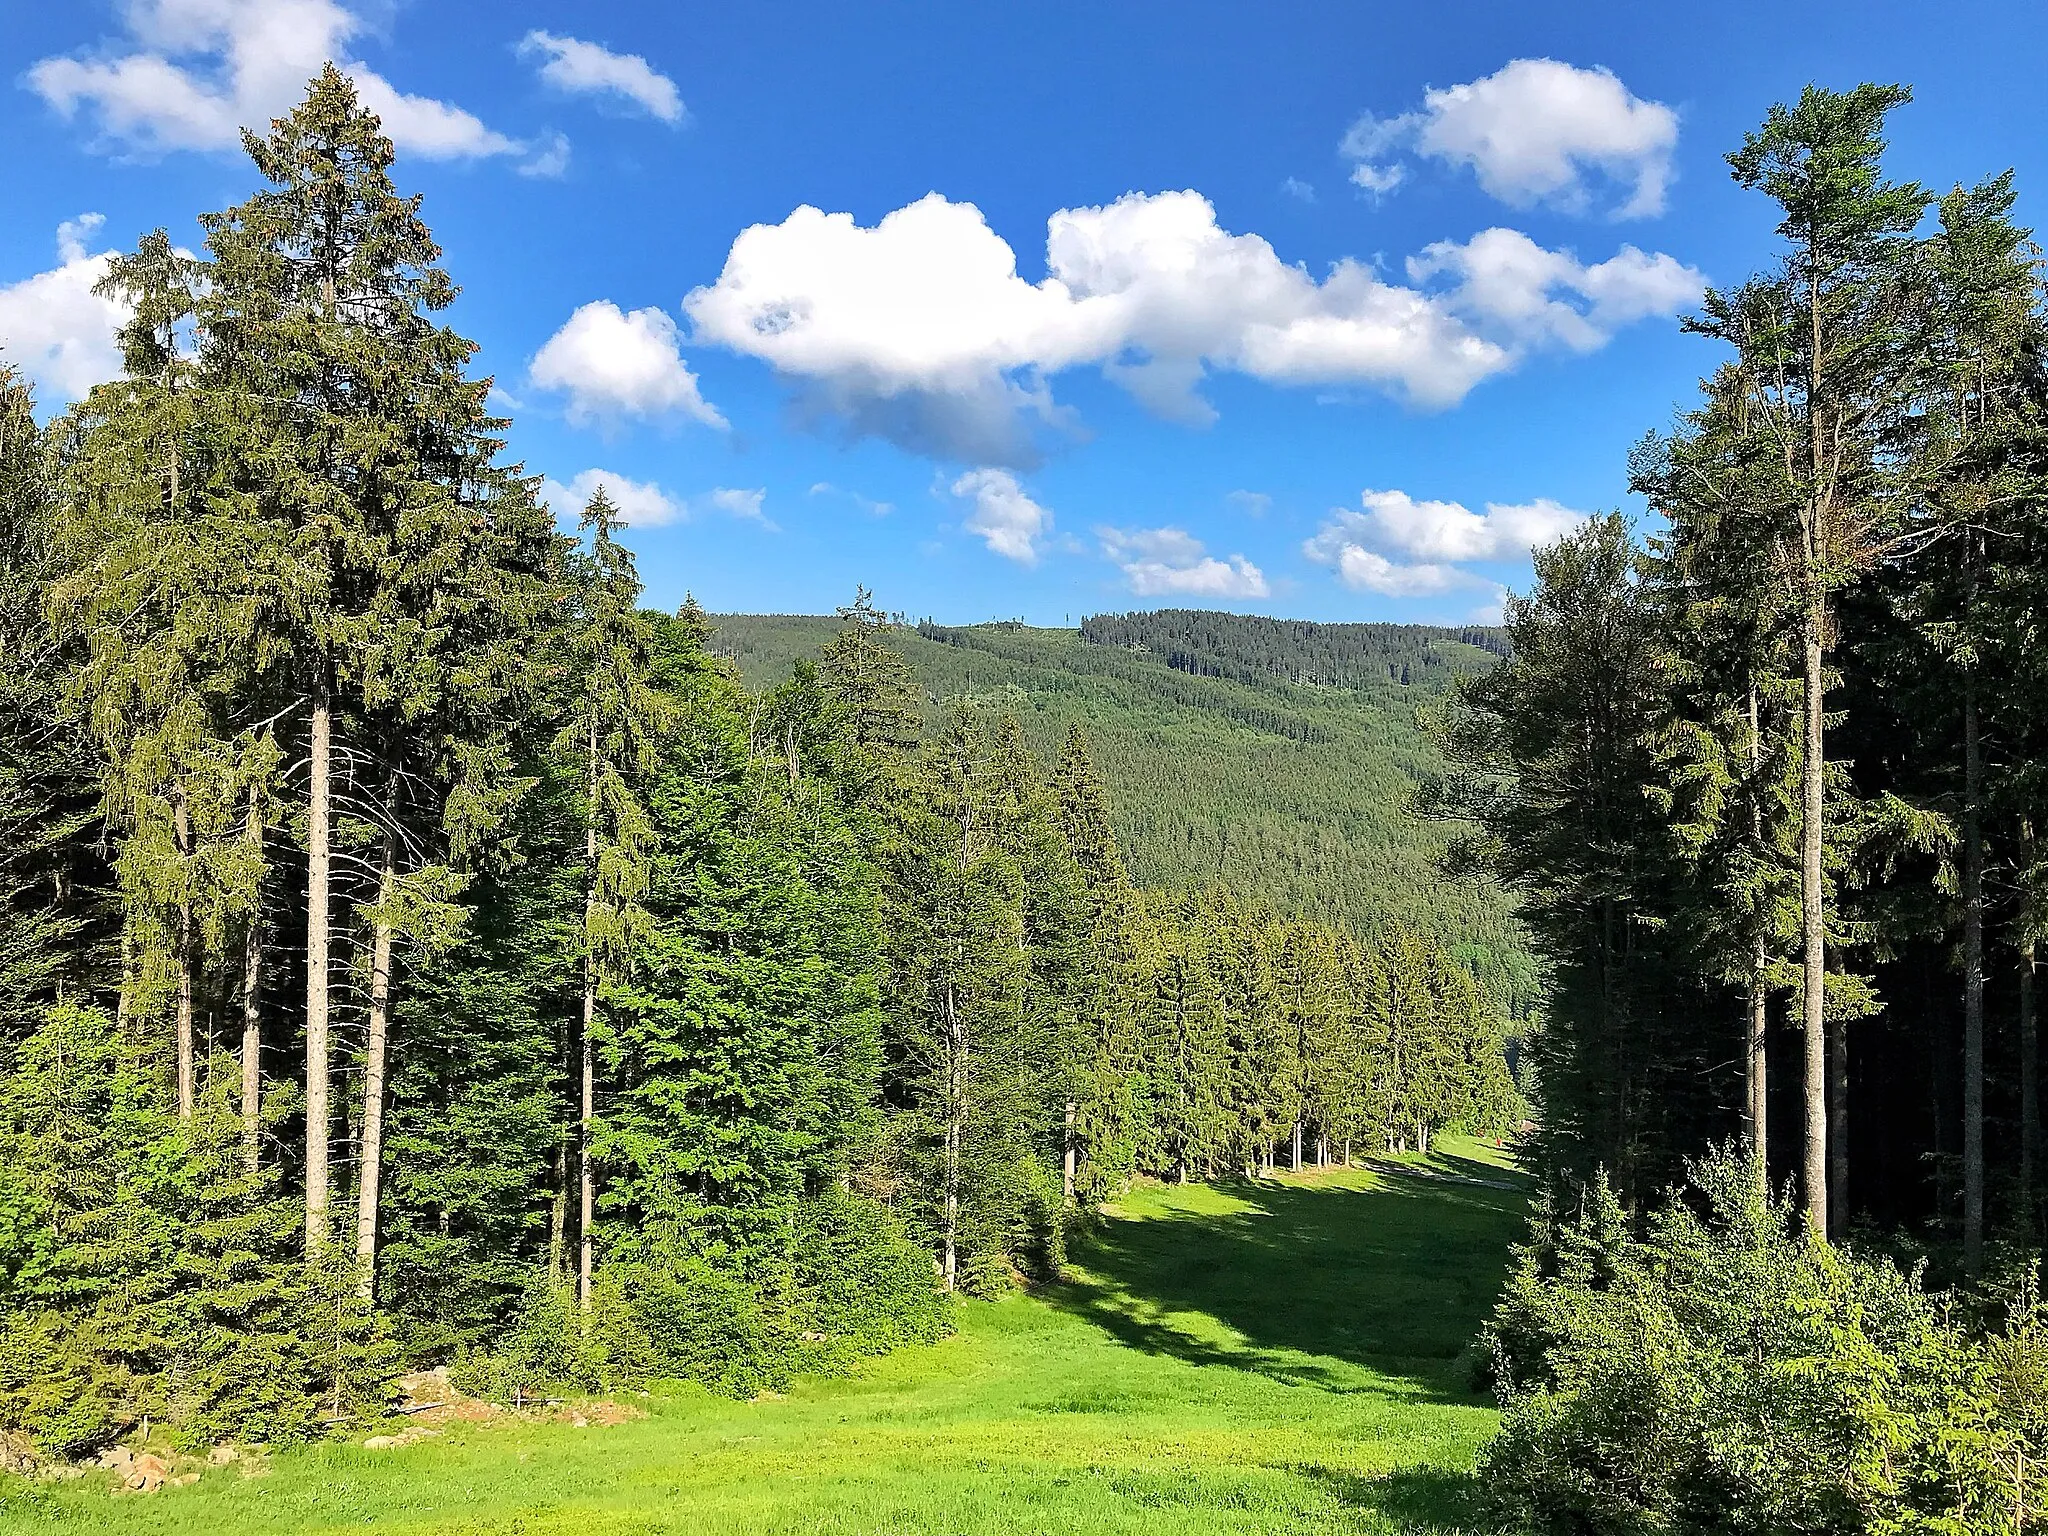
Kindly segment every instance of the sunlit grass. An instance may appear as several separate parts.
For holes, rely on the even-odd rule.
[[[1073,1281],[1040,1294],[964,1306],[953,1338],[876,1361],[856,1380],[807,1382],[785,1396],[740,1404],[681,1389],[644,1400],[649,1417],[607,1429],[531,1423],[463,1430],[394,1451],[335,1445],[279,1455],[260,1479],[214,1471],[192,1487],[118,1500],[85,1483],[50,1485],[0,1514],[0,1528],[195,1536],[360,1530],[539,1536],[543,1533],[856,1533],[969,1536],[1370,1532],[1461,1524],[1471,1457],[1494,1423],[1492,1409],[1468,1389],[1465,1349],[1497,1286],[1523,1204],[1520,1194],[1438,1179],[1351,1170],[1236,1186],[1140,1187],[1075,1245]],[[1499,1156],[1471,1142],[1447,1142],[1427,1163],[1438,1174],[1499,1179]]]

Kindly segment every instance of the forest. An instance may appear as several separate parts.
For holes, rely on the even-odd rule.
[[[2039,1290],[2044,1208],[2037,961],[2044,920],[2042,623],[2048,592],[2048,347],[2041,265],[2008,171],[1938,193],[1888,175],[1887,119],[1912,99],[1905,87],[1869,84],[1779,104],[1726,160],[1736,182],[1771,208],[1778,251],[1754,277],[1708,292],[1689,328],[1715,345],[1698,397],[1635,447],[1628,471],[1654,522],[1599,517],[1536,557],[1534,591],[1507,604],[1508,661],[1460,684],[1436,726],[1448,765],[1422,802],[1467,828],[1452,857],[1512,887],[1550,984],[1530,1052],[1543,1113],[1531,1153],[1552,1185],[1489,1333],[1505,1420],[1480,1469],[1509,1522],[1547,1530],[2033,1530],[2046,1518],[2037,1471],[2048,1448],[2048,1321]]]
[[[1250,680],[1190,673],[1156,652],[1093,643],[1074,631],[1001,623],[949,627],[925,622],[892,631],[892,643],[908,664],[928,722],[941,718],[945,702],[964,698],[1017,721],[1027,744],[1042,760],[1056,760],[1071,729],[1080,726],[1109,795],[1111,823],[1129,876],[1141,888],[1195,894],[1219,885],[1254,894],[1278,916],[1340,924],[1367,935],[1405,927],[1444,945],[1523,1029],[1540,990],[1534,962],[1500,883],[1483,873],[1450,871],[1443,862],[1451,828],[1412,814],[1416,791],[1443,767],[1425,726],[1455,675],[1494,665],[1494,655],[1456,640],[1458,630],[1426,629],[1422,637],[1444,663],[1424,681],[1401,687],[1375,661],[1354,688],[1325,688],[1262,674]],[[772,688],[801,659],[832,640],[839,621],[826,617],[715,614],[711,644],[756,689]],[[1233,647],[1253,641],[1290,674],[1331,649],[1330,625],[1291,623],[1281,635],[1257,617],[1212,613],[1201,622]],[[1371,647],[1388,626],[1361,626]]]
[[[1081,637],[1090,643],[1153,652],[1179,671],[1251,682],[1273,679],[1332,688],[1362,689],[1377,684],[1443,683],[1474,668],[1473,649],[1496,657],[1508,654],[1505,639],[1497,629],[1477,625],[1454,629],[1423,625],[1365,624],[1325,624],[1191,610],[1090,616],[1080,626]]]
[[[1506,1061],[1507,1015],[1440,931],[1311,919],[1214,883],[1150,889],[1127,872],[1084,729],[1040,753],[999,699],[932,696],[904,662],[904,632],[863,591],[772,684],[749,686],[698,609],[648,611],[614,505],[600,492],[564,532],[505,449],[468,341],[439,322],[456,289],[376,119],[331,65],[290,115],[244,140],[259,184],[245,202],[204,216],[201,255],[155,232],[110,265],[104,291],[127,307],[122,375],[43,423],[18,375],[0,377],[0,1418],[11,1457],[82,1457],[153,1424],[186,1445],[306,1440],[377,1416],[403,1370],[438,1365],[479,1395],[510,1398],[684,1377],[741,1396],[948,1331],[955,1302],[1054,1274],[1070,1229],[1137,1177],[1181,1183],[1423,1148],[1448,1127],[1498,1135],[1524,1112]]]

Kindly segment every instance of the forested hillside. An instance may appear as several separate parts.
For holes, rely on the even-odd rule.
[[[1092,644],[1121,647],[1158,656],[1176,670],[1249,682],[1276,681],[1379,692],[1387,685],[1445,684],[1508,653],[1505,637],[1498,629],[1474,626],[1459,628],[1379,623],[1329,624],[1196,610],[1163,610],[1091,616],[1083,621],[1079,634]]]
[[[1218,883],[1287,915],[1341,920],[1367,933],[1404,923],[1444,940],[1492,994],[1520,1010],[1534,997],[1533,971],[1496,884],[1447,876],[1438,861],[1448,832],[1410,814],[1412,794],[1440,761],[1418,718],[1456,675],[1492,666],[1502,643],[1495,632],[1405,626],[1288,624],[1224,614],[1171,613],[1088,620],[1079,632],[1010,624],[900,627],[892,632],[935,718],[945,700],[967,697],[1014,715],[1035,751],[1050,756],[1073,725],[1082,724],[1111,799],[1113,823],[1132,878],[1141,887],[1190,892]],[[757,686],[772,682],[838,631],[833,617],[716,615],[712,645]],[[1353,681],[1325,687],[1287,681],[1319,667]],[[1186,636],[1186,650],[1164,653],[1169,635]]]

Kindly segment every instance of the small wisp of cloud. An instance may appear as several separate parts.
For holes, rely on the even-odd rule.
[[[527,33],[516,48],[522,58],[539,61],[538,75],[544,83],[565,94],[590,96],[676,127],[687,121],[687,112],[674,80],[654,68],[643,55],[618,53],[594,43],[537,29]]]

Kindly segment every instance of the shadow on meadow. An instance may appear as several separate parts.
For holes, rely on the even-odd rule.
[[[1382,1171],[1371,1186],[1344,1174],[1327,1181],[1256,1181],[1219,1186],[1224,1211],[1184,1203],[1173,1190],[1147,1190],[1073,1243],[1077,1274],[1047,1299],[1103,1328],[1130,1346],[1201,1364],[1227,1365],[1297,1384],[1445,1402],[1473,1402],[1466,1352],[1495,1300],[1508,1263],[1508,1245],[1521,1235],[1527,1201],[1520,1190],[1475,1187],[1463,1178],[1503,1179],[1497,1168],[1445,1158],[1423,1168]]]

